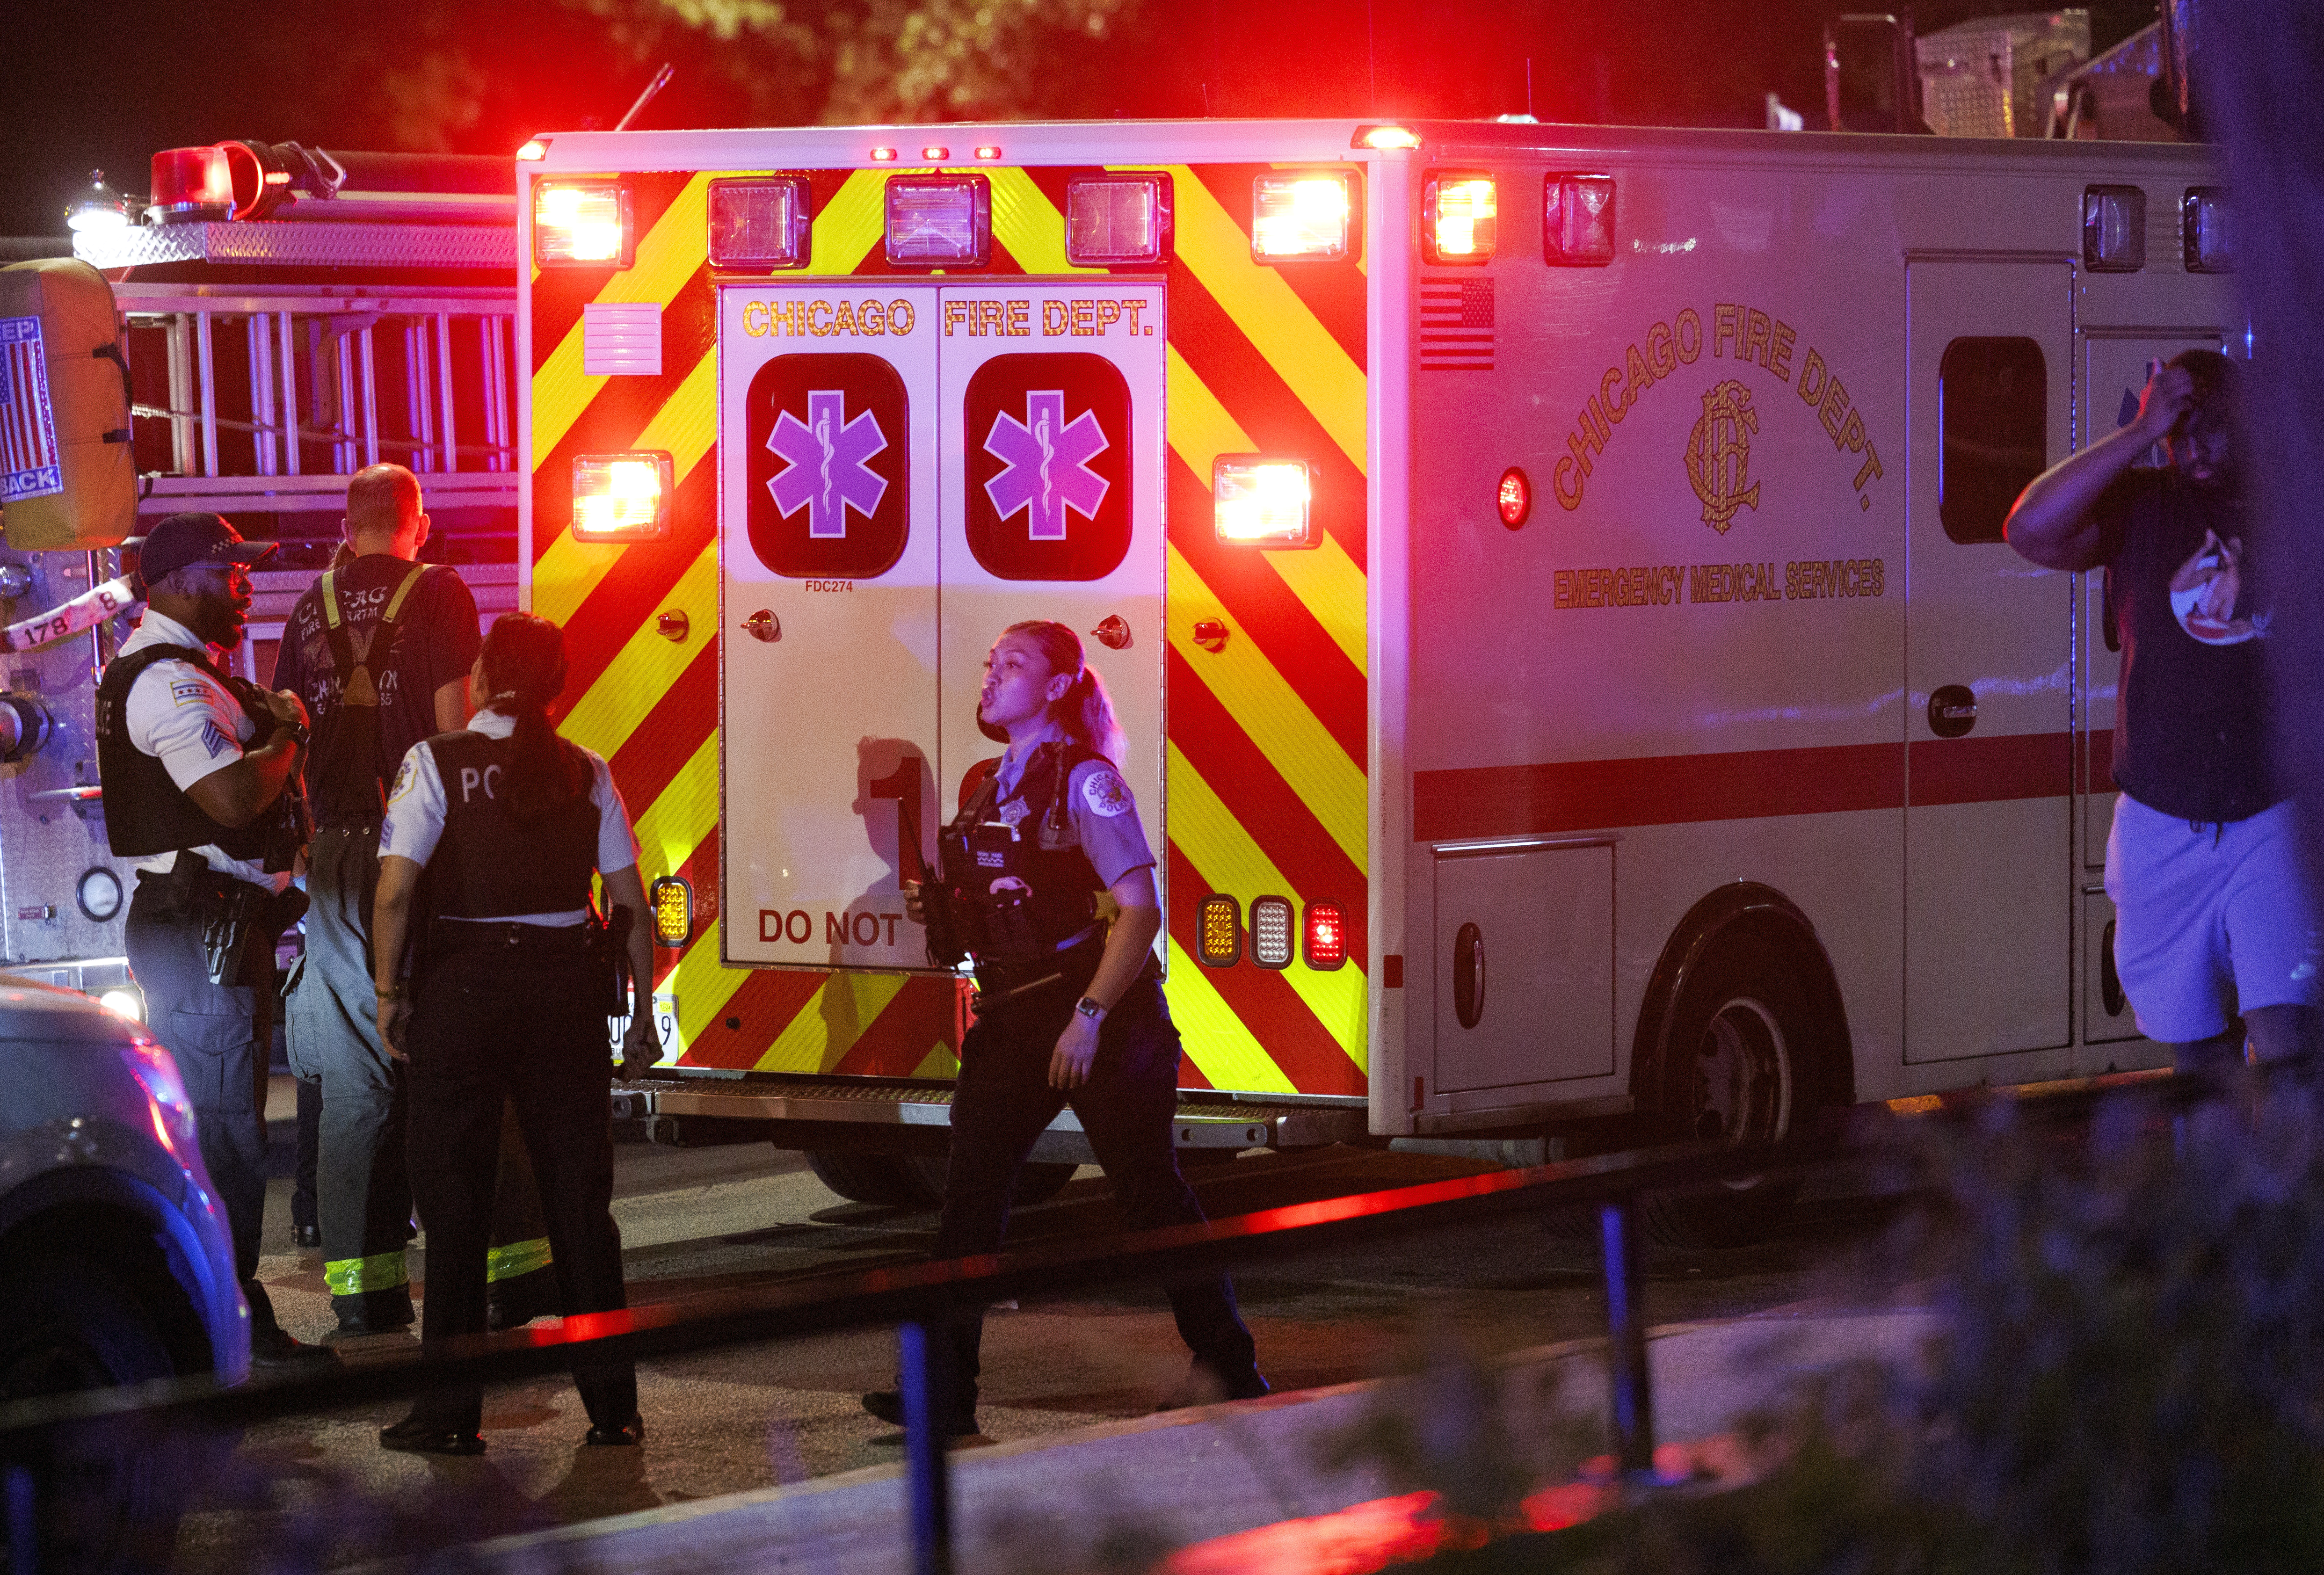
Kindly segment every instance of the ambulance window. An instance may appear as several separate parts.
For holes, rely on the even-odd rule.
[[[1131,535],[1131,464],[1129,387],[1120,372],[1106,358],[1090,354],[1030,354],[994,357],[973,374],[965,391],[965,540],[979,565],[998,578],[1014,580],[1078,581],[1102,578],[1122,563]]]
[[[890,363],[874,355],[801,354],[775,357],[755,373],[746,395],[746,524],[752,548],[767,570],[791,578],[870,579],[885,573],[900,557],[908,530],[908,401],[902,380]]]
[[[1939,399],[1942,435],[1939,476],[1939,516],[1946,535],[1953,541],[1967,544],[2003,541],[2004,522],[2019,493],[2047,466],[2046,366],[2039,343],[2026,337],[1960,337],[1950,342],[1941,360]]]

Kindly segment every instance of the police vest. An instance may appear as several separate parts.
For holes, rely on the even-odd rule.
[[[127,719],[128,697],[139,677],[161,660],[184,660],[218,682],[257,724],[259,738],[272,732],[275,721],[254,686],[239,683],[216,667],[202,651],[188,647],[155,644],[114,660],[104,671],[95,703],[95,728],[107,840],[113,853],[119,857],[142,857],[214,844],[236,861],[262,860],[279,816],[263,813],[244,827],[229,827],[210,817],[172,780],[162,760],[138,748],[130,736]]]
[[[438,916],[477,919],[577,910],[587,907],[597,849],[599,809],[586,792],[538,819],[521,820],[502,791],[515,754],[513,741],[461,730],[429,740],[444,788],[447,806],[444,829],[427,869]]]
[[[947,882],[960,891],[982,921],[970,926],[982,944],[971,944],[979,962],[1012,966],[1030,962],[1085,934],[1095,921],[1095,897],[1104,885],[1083,848],[1065,797],[1073,771],[1084,763],[1104,759],[1079,744],[1051,742],[1038,746],[1009,801],[998,800],[996,770],[949,829],[945,841]],[[1029,889],[993,893],[993,883],[1012,878]],[[1012,820],[998,813],[1004,805],[1022,804],[1023,815]]]

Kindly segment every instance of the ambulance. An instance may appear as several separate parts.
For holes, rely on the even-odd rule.
[[[2192,345],[2245,353],[2216,156],[2200,146],[1429,123],[1207,122],[556,134],[519,153],[521,553],[526,604],[567,626],[574,660],[564,732],[612,760],[657,883],[665,1074],[644,1091],[658,1113],[765,1119],[844,1193],[891,1200],[936,1178],[965,985],[931,962],[900,898],[992,744],[974,715],[984,651],[1016,620],[1070,623],[1116,699],[1166,906],[1167,998],[1185,1040],[1179,1142],[1215,1149],[1405,1138],[1561,1145],[1609,1131],[1766,1142],[1848,1104],[2163,1064],[2123,1002],[2102,886],[2116,663],[2102,577],[2041,570],[2004,544],[2002,519],[2024,482],[2132,414],[2151,362]],[[1034,1157],[1061,1165],[1084,1152],[1068,1111]]]

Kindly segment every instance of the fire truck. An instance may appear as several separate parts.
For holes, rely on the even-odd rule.
[[[484,620],[518,605],[514,216],[506,161],[328,152],[295,144],[235,142],[156,154],[150,198],[124,199],[101,182],[76,208],[73,255],[0,269],[0,965],[143,1012],[121,934],[134,870],[107,848],[92,728],[96,681],[137,616],[134,548],[147,524],[180,510],[216,510],[281,548],[254,576],[255,602],[234,670],[262,684],[271,677],[284,619],[326,566],[339,538],[347,478],[363,465],[394,459],[420,473],[435,530],[428,556],[457,563]]]
[[[518,155],[520,578],[524,603],[567,627],[574,667],[563,731],[611,759],[656,881],[666,1073],[635,1094],[660,1117],[756,1119],[851,1197],[924,1197],[941,1150],[965,985],[929,959],[899,896],[993,746],[975,726],[982,656],[1007,623],[1051,617],[1079,630],[1120,710],[1166,907],[1167,996],[1185,1039],[1179,1143],[1220,1151],[1344,1139],[1525,1142],[1549,1155],[1609,1128],[1764,1142],[1848,1103],[2157,1065],[2113,978],[2103,866],[2115,670],[2102,579],[2039,570],[2002,541],[2002,518],[2024,482],[2132,412],[2151,362],[2193,345],[2243,352],[2216,158],[2200,146],[1429,123],[1211,122],[574,134],[537,138]],[[1034,1155],[1053,1170],[1087,1154],[1068,1111]],[[1747,1214],[1779,1193],[1745,1190],[1700,1218]]]

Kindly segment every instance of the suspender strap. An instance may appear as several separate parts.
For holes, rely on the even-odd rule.
[[[337,591],[335,569],[325,573],[319,584],[327,638],[343,696],[355,705],[377,705],[379,670],[392,650],[396,622],[404,601],[426,572],[426,566],[415,564],[404,576],[385,607],[360,662],[354,652],[351,632],[346,623]],[[358,672],[364,679],[362,688],[354,685]]]

